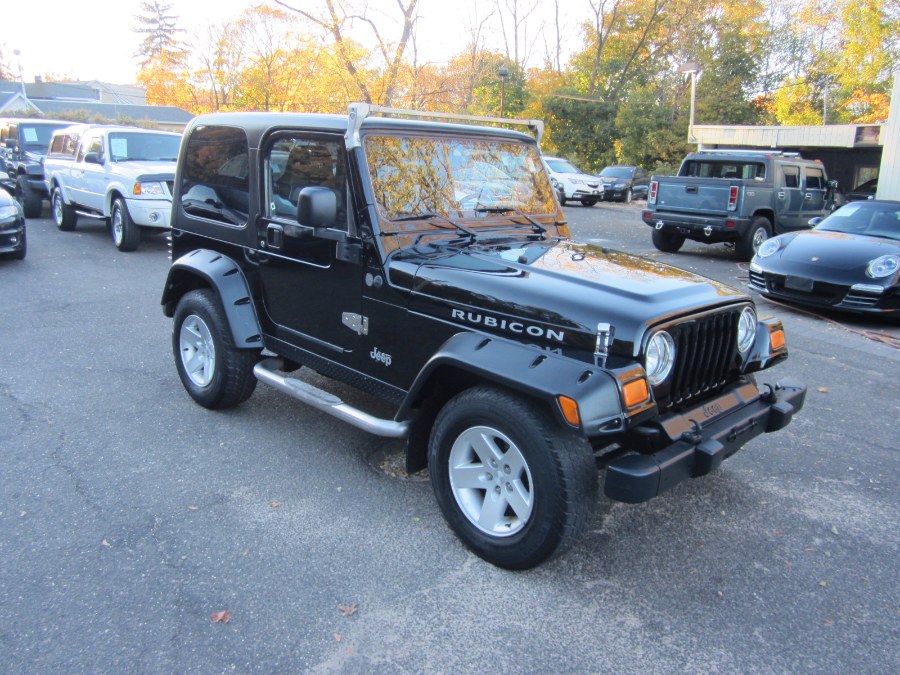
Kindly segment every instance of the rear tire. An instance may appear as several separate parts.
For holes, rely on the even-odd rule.
[[[652,229],[652,241],[656,249],[664,252],[673,253],[678,252],[685,242],[685,237],[681,235],[676,234],[662,230]]]
[[[116,198],[113,203],[110,220],[110,227],[113,240],[118,250],[124,252],[128,252],[136,250],[141,240],[141,235],[140,228],[135,224],[131,218],[126,205],[122,198]]]
[[[172,344],[177,371],[185,389],[198,404],[209,409],[222,409],[232,407],[248,399],[254,391],[257,381],[253,373],[253,368],[259,357],[259,350],[238,349],[234,345],[227,319],[215,293],[208,288],[188,292],[179,302],[174,317]]]
[[[580,203],[582,204],[582,206],[588,207],[592,207],[596,204],[598,200],[592,199],[582,199]]]
[[[525,569],[533,567],[565,550],[585,527],[595,505],[597,488],[597,469],[589,443],[561,427],[545,407],[508,391],[489,386],[480,386],[462,392],[448,402],[436,417],[429,444],[429,462],[431,481],[438,503],[449,525],[469,549],[490,563],[508,569]]]
[[[759,248],[772,234],[771,225],[767,219],[763,217],[758,217],[753,219],[749,228],[739,240],[735,244],[735,253],[739,261],[747,261],[751,260]]]
[[[19,175],[16,180],[15,191],[15,198],[22,206],[25,218],[36,218],[40,217],[42,209],[42,196],[38,193],[34,191],[28,181],[27,176],[23,175]]]
[[[74,207],[66,204],[62,196],[61,188],[55,187],[52,193],[51,202],[53,219],[57,227],[60,231],[71,231],[75,229],[78,217]]]

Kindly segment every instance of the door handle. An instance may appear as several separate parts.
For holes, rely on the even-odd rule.
[[[811,193],[806,193],[804,197],[804,200],[807,201],[812,201],[812,199],[813,197]]]
[[[268,224],[266,232],[266,243],[268,248],[277,250],[283,248],[284,234],[284,230],[281,225],[273,224]]]
[[[783,200],[786,198],[786,194],[784,191],[780,191],[777,195],[778,199]]]

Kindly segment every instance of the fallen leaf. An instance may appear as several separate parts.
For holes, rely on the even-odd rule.
[[[27,515],[27,511],[21,511],[20,516],[21,517],[25,517]]]
[[[822,587],[827,587],[828,583],[825,581],[820,581],[819,584]]]
[[[804,549],[807,552],[816,552],[818,548],[814,547],[808,547]]]
[[[338,608],[344,617],[349,617],[355,614],[358,610],[358,603],[354,603],[350,605],[344,604],[339,604]]]
[[[102,545],[107,547],[111,547],[111,545],[108,541],[108,540],[104,538],[101,543],[102,543]]]
[[[833,526],[831,529],[832,534],[837,535],[838,535],[838,530],[836,526]]]
[[[333,633],[333,639],[334,637],[335,641],[340,642],[343,640],[343,636],[342,635],[337,633]]]
[[[228,611],[222,611],[220,612],[215,612],[211,614],[211,621],[214,623],[222,622],[223,623],[227,623],[231,620]]]
[[[828,393],[829,391],[827,388],[827,387],[822,386],[824,387],[819,387],[818,390],[821,393]]]
[[[245,549],[243,552],[243,556],[246,557],[248,557],[250,553],[250,551],[249,549]]]
[[[781,530],[773,530],[771,533],[776,536],[783,535],[785,531]]]
[[[280,508],[283,505],[279,502],[271,502],[270,505],[271,508],[274,509]]]
[[[193,505],[189,505],[187,509],[191,511],[195,511],[199,510],[199,506]]]
[[[353,650],[352,646],[348,646],[346,651],[346,655],[348,656],[352,656],[353,652]]]
[[[824,625],[830,626],[834,625],[834,621],[831,619],[825,619],[824,621]]]

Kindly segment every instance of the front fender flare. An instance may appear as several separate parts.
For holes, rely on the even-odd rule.
[[[562,415],[557,399],[561,394],[577,401],[581,418],[581,427],[578,431],[589,437],[624,428],[625,418],[618,380],[611,371],[533,346],[502,338],[476,333],[458,333],[446,341],[420,371],[397,415],[397,419],[407,419],[427,395],[428,385],[445,368],[463,371],[479,381],[493,383],[547,403],[560,423],[571,428]]]
[[[170,268],[161,302],[165,316],[172,317],[178,302],[184,294],[199,287],[210,287],[217,293],[229,323],[234,343],[237,348],[249,348],[258,349],[262,347],[262,332],[248,283],[239,265],[230,258],[212,250],[197,249],[177,259]]]

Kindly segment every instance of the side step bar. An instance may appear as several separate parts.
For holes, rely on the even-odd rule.
[[[257,379],[321,411],[333,416],[358,428],[378,436],[394,438],[405,438],[409,430],[409,423],[377,418],[353,407],[345,403],[338,397],[301,380],[287,377],[275,372],[283,367],[283,360],[276,358],[267,358],[256,364],[253,371]]]

